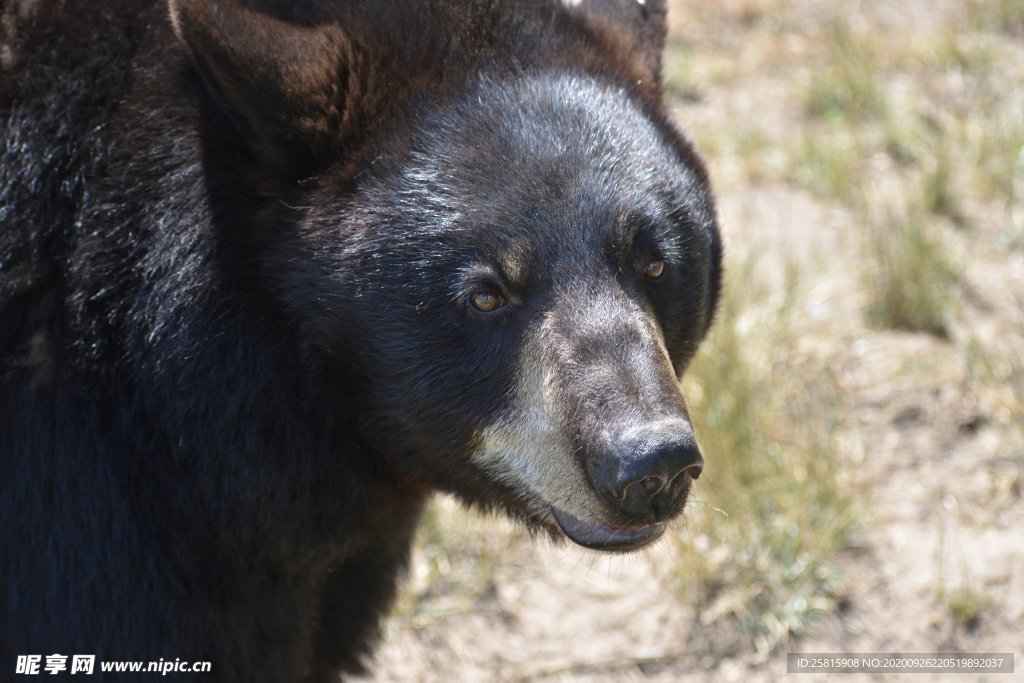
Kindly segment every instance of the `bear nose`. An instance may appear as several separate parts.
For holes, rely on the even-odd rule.
[[[692,427],[685,421],[673,420],[629,430],[618,439],[615,451],[617,467],[609,468],[611,475],[605,483],[613,505],[628,515],[639,518],[649,516],[652,512],[657,516],[682,494],[687,482],[700,476],[703,466],[703,458],[693,436]]]

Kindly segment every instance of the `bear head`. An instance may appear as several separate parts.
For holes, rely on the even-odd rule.
[[[707,172],[691,144],[670,122],[661,103],[658,82],[664,30],[664,3],[633,1],[489,3],[411,3],[415,10],[389,14],[393,2],[316,4],[300,12],[283,2],[253,9],[218,0],[171,0],[172,19],[213,102],[230,117],[280,207],[259,231],[266,256],[254,260],[272,296],[328,371],[322,381],[335,383],[365,454],[398,479],[454,493],[471,504],[505,510],[528,524],[592,548],[627,551],[653,541],[682,509],[703,464],[678,381],[711,325],[719,293],[722,252]]]

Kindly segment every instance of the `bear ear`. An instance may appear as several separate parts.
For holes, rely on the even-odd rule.
[[[286,162],[319,158],[338,143],[352,114],[350,105],[356,96],[355,57],[351,43],[340,27],[332,24],[308,26],[294,24],[239,6],[231,0],[168,0],[170,18],[177,37],[189,48],[197,68],[208,85],[225,105],[243,119],[264,149],[277,161]]]
[[[621,45],[626,57],[638,65],[643,75],[655,88],[660,87],[662,53],[664,48],[667,30],[667,12],[665,0],[561,0],[572,12],[582,17],[592,27],[605,35],[615,43]]]

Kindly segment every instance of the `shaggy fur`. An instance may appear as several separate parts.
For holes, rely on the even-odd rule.
[[[719,292],[720,248],[707,176],[697,154],[665,116],[658,85],[664,22],[663,2],[624,0],[557,1],[5,0],[0,9],[0,448],[0,667],[11,672],[16,654],[96,654],[99,659],[212,660],[212,681],[322,681],[362,668],[405,564],[417,518],[429,493],[441,488],[483,508],[497,507],[535,527],[595,547],[624,550],[650,542],[681,508],[701,464],[676,381],[708,330]]]

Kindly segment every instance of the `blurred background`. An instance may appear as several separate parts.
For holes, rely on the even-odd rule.
[[[683,383],[707,465],[686,513],[662,542],[637,555],[608,557],[534,538],[502,519],[483,517],[443,498],[434,503],[420,532],[408,581],[386,630],[372,681],[617,681],[774,680],[786,678],[786,652],[1016,652],[1018,673],[1024,665],[1024,0],[675,0],[663,81],[672,110],[710,164],[728,256],[726,297],[715,329]]]

